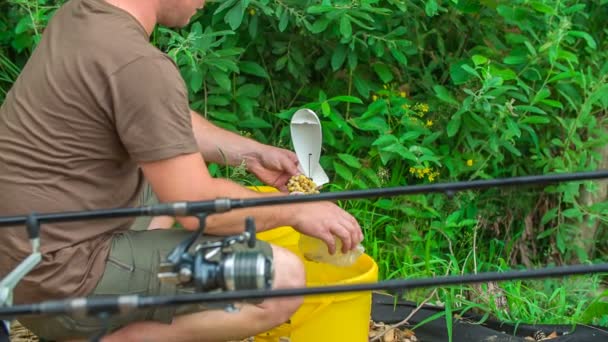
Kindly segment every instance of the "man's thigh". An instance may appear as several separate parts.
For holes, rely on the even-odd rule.
[[[182,288],[168,283],[162,282],[157,277],[160,264],[169,253],[181,242],[193,233],[171,228],[171,230],[129,231],[116,235],[112,243],[112,249],[106,263],[106,268],[102,277],[91,296],[141,295],[148,296],[163,296],[190,293],[195,292],[190,288]],[[24,317],[21,322],[39,336],[48,340],[59,340],[71,338],[86,338],[95,335],[104,327],[104,322],[96,317],[73,317],[65,315],[31,319]],[[162,306],[136,310],[122,315],[112,315],[105,321],[105,325],[110,332],[137,321],[153,321],[170,324],[174,316],[217,308],[216,306],[209,306],[201,303],[181,306]],[[272,247],[267,243],[259,240],[255,248],[263,253],[266,257],[272,258]],[[204,241],[218,238],[205,236],[200,239]],[[237,245],[236,249],[242,248]]]

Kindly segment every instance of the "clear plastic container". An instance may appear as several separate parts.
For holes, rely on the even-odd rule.
[[[342,253],[342,241],[335,236],[336,248],[334,255],[329,254],[328,247],[324,241],[307,235],[302,234],[299,239],[299,249],[306,260],[317,262],[331,264],[336,266],[345,267],[352,266],[365,251],[364,247],[359,244],[353,249],[346,253]]]

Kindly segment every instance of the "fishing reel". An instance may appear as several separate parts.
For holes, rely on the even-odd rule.
[[[272,260],[260,252],[253,249],[256,244],[256,230],[253,218],[247,217],[245,223],[245,231],[241,234],[225,237],[215,241],[204,241],[197,244],[191,252],[191,247],[202,234],[204,229],[206,214],[197,215],[199,222],[199,230],[178,245],[174,249],[160,265],[158,276],[161,282],[171,283],[180,286],[193,288],[196,292],[251,290],[266,290],[271,288],[274,276]],[[246,246],[246,248],[232,248],[238,244]]]

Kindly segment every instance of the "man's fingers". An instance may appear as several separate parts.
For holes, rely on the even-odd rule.
[[[332,229],[333,234],[337,236],[342,242],[342,251],[343,253],[347,253],[349,251],[353,248],[353,242],[351,234],[351,232],[346,228],[342,225],[337,225]]]
[[[336,246],[334,237],[331,233],[331,232],[328,231],[320,237],[326,244],[327,245],[329,254],[332,255],[336,252]]]
[[[282,165],[283,169],[291,175],[295,175],[299,174],[297,156],[295,160],[291,159],[283,159],[282,161]]]
[[[360,243],[363,239],[363,235],[361,231],[361,228],[357,220],[351,215],[347,212],[345,212],[343,225],[350,233],[352,238],[352,242],[351,249],[356,247],[356,245]]]

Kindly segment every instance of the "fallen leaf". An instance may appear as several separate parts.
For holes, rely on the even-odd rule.
[[[402,332],[404,337],[408,338],[412,339],[411,338],[415,336],[415,334],[412,330],[406,329],[405,328]]]
[[[556,331],[553,331],[552,333],[548,335],[543,339],[541,340],[548,340],[558,338],[558,335]]]
[[[395,329],[390,329],[392,330],[387,331],[383,338],[383,341],[386,342],[397,342],[396,339],[396,333]]]

